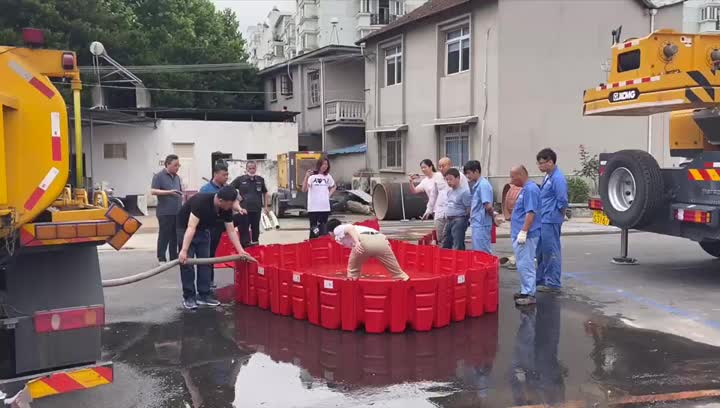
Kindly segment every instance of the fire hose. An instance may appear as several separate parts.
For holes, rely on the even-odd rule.
[[[177,266],[181,263],[177,259],[144,272],[129,276],[114,279],[102,280],[102,287],[112,287],[121,286],[138,282],[148,278],[152,277]],[[234,255],[221,257],[205,258],[189,258],[186,263],[188,265],[200,265],[217,264],[242,260],[257,263],[257,260],[248,255],[244,254],[245,255]]]

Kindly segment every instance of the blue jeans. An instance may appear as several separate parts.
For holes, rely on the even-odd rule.
[[[525,244],[518,244],[515,240],[513,243],[513,247],[516,258],[516,262],[517,268],[520,278],[521,289],[520,293],[526,295],[535,296],[536,286],[536,276],[537,270],[535,262],[536,251],[540,237],[536,235],[532,237],[528,237]]]
[[[211,275],[212,269],[211,265],[197,265],[197,274],[193,265],[180,265],[183,294],[183,299],[194,299],[197,295],[201,298],[208,297],[211,293]],[[188,258],[210,258],[211,239],[209,230],[197,230],[188,250]],[[184,229],[178,229],[177,233],[179,248],[182,249],[185,231]]]
[[[538,245],[536,254],[538,263],[536,282],[538,285],[542,285],[554,288],[561,288],[561,269],[562,265],[561,246],[561,228],[562,224],[552,224],[542,223],[541,230],[540,241]]]
[[[468,221],[466,217],[460,217],[456,218],[448,219],[445,232],[445,237],[442,248],[460,250],[465,250],[465,237],[468,226]]]
[[[473,250],[478,251],[482,251],[492,255],[492,226],[488,226],[472,225],[472,246]]]

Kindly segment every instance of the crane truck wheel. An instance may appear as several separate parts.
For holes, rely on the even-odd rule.
[[[664,205],[664,191],[662,174],[657,162],[649,153],[638,150],[625,150],[613,154],[600,178],[600,193],[605,211],[614,226],[626,229],[638,228],[649,224],[657,213]]]
[[[720,258],[720,240],[707,240],[699,242],[700,247],[707,253],[713,257]]]

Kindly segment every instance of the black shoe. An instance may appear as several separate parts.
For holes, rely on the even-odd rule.
[[[183,307],[188,310],[194,310],[198,308],[198,305],[194,298],[187,298],[189,299],[184,299],[183,303]]]
[[[202,306],[215,307],[219,306],[221,303],[216,299],[212,296],[204,296],[206,297],[201,297],[197,300],[197,304]]]
[[[524,295],[519,292],[517,292],[513,294],[513,299],[517,299],[521,298],[525,296],[526,296],[528,295]]]

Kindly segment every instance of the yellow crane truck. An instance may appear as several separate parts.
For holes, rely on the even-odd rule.
[[[30,47],[0,46],[0,405],[28,407],[28,400],[99,386],[113,382],[113,363],[101,361],[101,329],[105,320],[104,298],[96,246],[107,243],[118,250],[141,225],[118,206],[93,206],[84,187],[83,160],[76,160],[75,186],[68,186],[71,150],[66,102],[53,81],[65,82],[71,86],[74,105],[75,157],[82,158],[82,130],[80,102],[81,81],[75,52],[39,48],[42,34],[35,30],[25,30],[25,38]]]
[[[592,199],[589,206],[596,211],[596,222],[614,225],[623,229],[622,257],[615,259],[619,262],[634,262],[627,255],[627,230],[634,229],[690,239],[697,242],[710,255],[720,258],[720,109],[720,35],[686,34],[670,30],[659,30],[643,38],[620,41],[614,33],[615,43],[612,47],[612,62],[608,83],[584,91],[583,113],[587,116],[646,116],[670,111],[670,156],[685,159],[678,168],[660,168],[656,160],[648,152],[637,150],[626,150],[600,155],[600,199]]]

